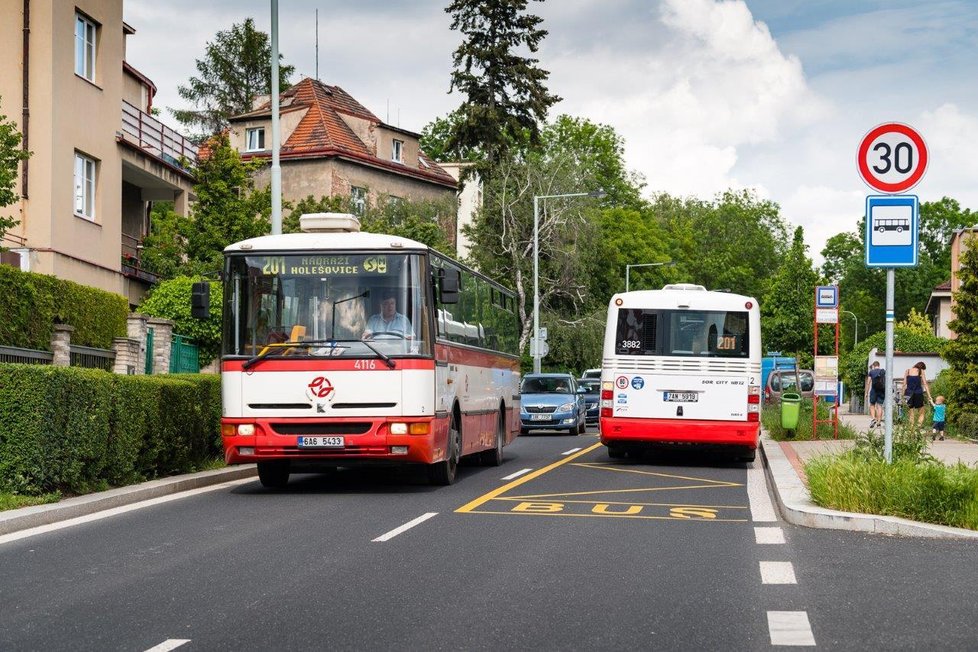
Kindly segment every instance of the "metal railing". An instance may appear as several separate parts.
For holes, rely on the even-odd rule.
[[[53,360],[53,353],[47,351],[5,346],[0,346],[0,363],[41,364],[45,364],[50,365]]]
[[[143,149],[153,154],[169,164],[187,171],[189,165],[195,162],[197,157],[197,147],[189,140],[154,117],[123,100],[122,105],[122,132],[124,137],[130,137]]]
[[[95,368],[112,371],[114,366],[116,356],[115,351],[89,347],[71,345],[69,348],[70,360],[70,365],[74,367]]]

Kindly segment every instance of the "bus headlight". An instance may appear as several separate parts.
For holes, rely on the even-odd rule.
[[[391,423],[389,427],[391,434],[398,435],[404,435],[408,433],[408,425],[405,423],[398,422],[396,423]]]
[[[237,434],[240,436],[253,436],[255,433],[255,424],[239,424],[237,427]]]

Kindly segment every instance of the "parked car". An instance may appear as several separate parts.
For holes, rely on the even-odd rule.
[[[795,369],[778,369],[770,371],[764,391],[765,402],[772,403],[779,403],[783,392],[799,393],[804,399],[811,399],[814,395],[814,372],[810,370],[797,370],[797,377]],[[800,392],[797,384],[800,379]]]
[[[578,391],[577,383],[572,375],[559,373],[526,374],[521,385],[521,434],[525,434],[531,430],[567,430],[572,436],[584,432],[586,425],[586,410],[584,394]]]
[[[584,371],[582,375],[582,379],[596,379],[600,380],[601,376],[601,368],[592,368]]]
[[[578,382],[579,387],[583,389],[583,394],[585,399],[586,411],[586,422],[588,425],[593,424],[597,424],[599,420],[600,388],[601,383],[600,379],[592,378],[580,378]]]

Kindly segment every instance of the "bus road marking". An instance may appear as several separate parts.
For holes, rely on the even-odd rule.
[[[797,584],[792,562],[782,562],[760,561],[760,572],[763,584]]]
[[[372,542],[385,542],[406,531],[437,515],[437,513],[426,513],[372,540]]]
[[[533,470],[530,468],[526,468],[506,476],[501,479],[506,480],[512,480]]]
[[[469,513],[478,507],[515,487],[519,486],[573,460],[586,454],[604,445],[599,442],[593,445],[554,463],[518,478],[508,484],[504,485],[477,498],[456,510],[456,513]]]
[[[581,450],[580,446],[577,448],[573,448],[569,450],[562,453],[560,454],[565,456]]]
[[[153,647],[146,650],[145,652],[168,652],[191,642],[191,639],[169,639]]]
[[[815,641],[806,611],[768,611],[767,615],[771,645],[792,646],[816,646]]]
[[[780,527],[754,527],[756,544],[785,544],[785,539],[783,531]]]
[[[756,465],[751,465],[747,470],[747,491],[752,520],[756,522],[776,522],[777,518],[767,487],[763,469]]]

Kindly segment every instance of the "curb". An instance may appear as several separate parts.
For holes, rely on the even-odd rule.
[[[793,524],[814,528],[844,530],[890,535],[916,537],[978,540],[978,532],[973,530],[919,522],[898,517],[844,512],[821,507],[812,502],[808,489],[802,481],[777,442],[772,439],[766,432],[762,432],[761,441],[762,460],[780,511],[786,521]]]
[[[163,496],[230,481],[257,476],[257,467],[251,464],[164,478],[102,492],[69,498],[56,503],[33,506],[0,512],[0,535],[7,534],[74,518]]]

